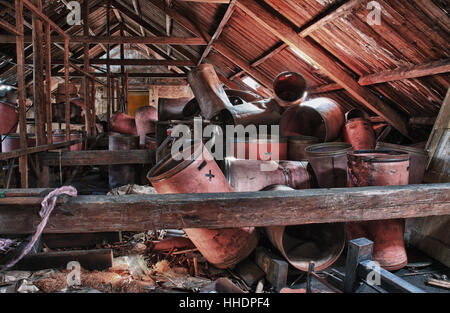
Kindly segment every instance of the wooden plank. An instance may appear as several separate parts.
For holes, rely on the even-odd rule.
[[[10,152],[6,152],[0,153],[0,160],[5,160],[18,157],[23,156],[30,154],[37,153],[49,150],[61,148],[69,146],[77,143],[82,142],[82,139],[76,139],[66,142],[62,142],[44,145],[32,147],[27,147],[16,150]],[[22,187],[25,188],[27,187]]]
[[[106,44],[131,44],[135,43],[146,44],[158,44],[181,45],[207,45],[207,42],[203,38],[191,37],[159,37],[154,36],[142,37],[116,36],[72,36],[70,39],[71,42],[76,43],[82,43],[97,44],[101,43]]]
[[[16,27],[15,27],[7,22],[3,20],[0,20],[0,27],[16,35],[23,35],[17,31]]]
[[[197,63],[197,65],[200,65],[207,56],[212,48],[212,45],[215,40],[219,37],[223,30],[226,24],[227,24],[233,13],[235,8],[236,0],[231,0],[224,15],[221,20],[216,30],[213,35],[208,42],[207,46],[204,50],[200,58]]]
[[[238,1],[238,7],[251,17],[259,24],[271,33],[279,38],[291,47],[299,50],[306,54],[322,71],[322,72],[344,88],[358,101],[382,117],[405,136],[411,138],[408,133],[408,128],[406,119],[390,107],[369,90],[359,85],[355,79],[341,68],[331,57],[318,47],[311,42],[299,36],[289,23],[285,20],[273,14],[264,7],[259,1],[251,0],[246,1]]]
[[[45,84],[46,92],[46,109],[47,135],[47,139],[46,143],[51,145],[53,141],[52,130],[52,114],[51,91],[51,39],[50,34],[51,36],[51,30],[50,26],[47,22],[45,25],[45,42],[46,42],[45,46],[46,50],[45,59],[45,66],[46,86]]]
[[[450,72],[450,58],[440,60],[424,64],[418,65],[414,65],[401,67],[394,70],[388,70],[377,73],[364,76],[359,79],[358,82],[362,86],[378,84],[393,81],[414,78],[445,73]]]
[[[152,163],[154,152],[151,150],[132,150],[120,151],[98,150],[92,150],[90,151],[64,151],[60,153],[50,152],[42,153],[41,161],[44,165],[51,166],[67,166],[90,165],[99,165],[122,164],[147,164]]]
[[[17,80],[18,90],[19,117],[20,139],[20,144],[21,150],[27,149],[26,118],[25,89],[25,72],[24,39],[24,35],[23,4],[23,0],[15,0],[16,24],[17,31],[22,35],[16,37]],[[22,154],[19,159],[19,169],[21,176],[21,188],[28,188],[28,167],[27,154]]]
[[[52,29],[53,29],[57,32],[64,38],[70,38],[70,36],[63,31],[65,30],[63,30],[48,17],[38,8],[32,4],[29,0],[23,0],[23,5],[25,6],[36,15],[43,21],[50,24]]]
[[[156,73],[134,72],[130,72],[128,73],[129,77],[137,77],[158,78],[159,78],[182,79],[186,79],[187,75],[183,73]],[[108,73],[89,73],[95,77],[106,77]],[[86,76],[82,73],[70,73],[71,78],[72,77],[81,77]],[[63,73],[52,73],[52,76],[59,77],[63,76],[65,74]],[[120,77],[120,74],[110,74],[112,75],[110,76],[115,78]],[[102,84],[104,84],[103,81]]]
[[[450,215],[450,183],[441,184],[320,189],[299,190],[280,192],[267,191],[263,192],[233,193],[128,195],[124,196],[78,196],[74,198],[62,198],[65,204],[57,205],[44,232],[51,233],[120,231],[141,231],[158,228],[196,228],[201,227],[220,228],[254,226],[261,227],[279,225],[293,225],[390,219],[442,215]],[[40,209],[39,205],[32,206],[20,205],[1,205],[4,199],[0,199],[0,228],[4,234],[24,234],[33,232],[40,219],[37,213]]]

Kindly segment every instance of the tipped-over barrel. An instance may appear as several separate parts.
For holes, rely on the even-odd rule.
[[[195,143],[181,152],[173,156],[169,154],[154,166],[146,176],[158,193],[164,194],[173,193],[202,193],[225,192],[232,192],[233,190],[223,174],[210,154],[204,147],[202,143]],[[219,268],[227,268],[238,263],[250,255],[250,254],[256,247],[259,237],[257,229],[253,227],[245,227],[243,228],[231,228],[217,229],[195,228],[184,229],[186,233],[191,240],[208,262]],[[182,216],[179,218],[195,218],[195,211],[192,216]]]
[[[285,107],[289,107],[300,104],[304,99],[306,95],[306,90],[307,86],[304,77],[297,73],[293,72],[282,72],[275,78],[273,86],[276,100],[280,106]]]
[[[132,117],[126,114],[119,112],[115,112],[112,116],[110,122],[110,131],[119,133],[124,134],[133,135],[137,135],[137,131],[135,118]]]

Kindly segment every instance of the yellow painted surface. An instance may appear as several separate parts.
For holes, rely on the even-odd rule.
[[[149,104],[149,96],[148,92],[129,92],[128,97],[128,111],[129,115],[134,116],[137,109],[143,106],[148,106]]]

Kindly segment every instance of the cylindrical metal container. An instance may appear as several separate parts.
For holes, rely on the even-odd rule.
[[[56,130],[52,132],[52,141],[53,143],[57,143],[66,141],[65,135],[65,130]],[[71,131],[70,136],[70,140],[80,139],[84,138],[81,132],[75,131]],[[70,151],[79,151],[83,150],[83,144],[81,141],[80,143],[74,144],[70,146]]]
[[[425,171],[428,158],[428,155],[425,150],[419,148],[408,146],[398,145],[387,143],[381,142],[376,143],[376,150],[392,150],[404,152],[408,153],[410,157],[409,183],[410,184],[421,184],[423,181]]]
[[[349,186],[373,186],[404,185],[408,184],[409,174],[409,157],[408,153],[390,150],[360,150],[348,153]],[[397,270],[403,267],[407,264],[407,257],[403,239],[404,233],[404,219],[391,219],[389,220],[381,220],[358,223],[347,223],[347,232],[350,239],[356,238],[362,236],[366,237],[374,242],[373,253],[372,259],[380,264],[380,266],[388,270]]]
[[[352,151],[352,147],[349,143],[333,142],[331,143],[323,143],[309,146],[305,148],[305,155],[308,161],[311,165],[317,178],[319,188],[324,188],[347,187],[347,152]]]
[[[345,229],[343,223],[328,223],[326,224],[314,224],[290,226],[273,226],[264,228],[271,242],[275,246],[291,265],[300,270],[304,271],[308,271],[310,261],[315,263],[315,271],[320,271],[332,265],[338,259],[342,252],[345,245]],[[285,186],[278,186],[276,185],[265,189],[267,191],[275,191],[292,190],[292,188]]]
[[[289,136],[288,139],[288,159],[291,160],[299,161],[306,160],[305,151],[304,151],[306,147],[320,142],[318,138],[310,136]]]
[[[132,117],[126,114],[119,112],[115,112],[112,116],[110,122],[110,131],[120,133],[122,134],[137,135],[137,130],[136,125],[135,118]]]
[[[347,121],[344,126],[343,131],[344,141],[350,143],[353,147],[354,150],[366,150],[375,148],[376,140],[375,134],[370,121],[363,118],[354,118]]]
[[[9,152],[20,149],[20,135],[17,133],[13,133],[6,135],[2,135],[2,152]],[[27,143],[28,147],[32,147],[36,146],[36,138],[35,134],[27,134]]]
[[[330,142],[339,137],[342,127],[344,124],[344,116],[338,104],[333,100],[329,98],[321,97],[304,102],[300,105],[296,105],[287,109],[283,114],[280,123],[280,132],[282,136],[295,136],[304,135],[317,137],[323,142]]]
[[[137,133],[140,138],[140,144],[143,145],[145,144],[145,136],[148,134],[152,134],[156,133],[156,123],[158,120],[158,114],[157,109],[151,106],[144,106],[146,107],[141,107],[136,110],[135,115],[135,120]]]
[[[273,86],[276,101],[283,107],[289,107],[300,104],[306,96],[306,88],[307,86],[306,81],[303,76],[297,73],[293,72],[282,72],[275,78]]]
[[[145,138],[145,146],[144,144],[145,149],[154,150],[156,151],[157,147],[156,141],[156,137],[152,135],[146,135]]]
[[[221,111],[217,116],[217,120],[226,125],[241,125],[245,126],[250,125],[278,125],[281,118],[281,116],[278,110],[273,110],[272,107],[265,105],[268,103],[260,102],[250,103],[246,102],[229,107]]]
[[[227,179],[231,186],[236,192],[259,191],[266,187],[273,185],[285,185],[297,189],[305,189],[315,187],[315,178],[311,168],[308,166],[308,162],[286,161],[281,161],[278,163],[275,161],[247,160],[231,158],[225,158],[225,172]]]
[[[232,89],[226,89],[225,92],[229,99],[232,105],[236,105],[241,104],[244,102],[250,102],[262,100],[264,99],[259,95],[248,91]]]
[[[136,165],[128,165],[123,164],[119,165],[108,165],[109,173],[109,182],[110,188],[114,188],[125,185],[130,184],[136,183],[137,179],[137,174]],[[109,151],[124,150],[131,150],[139,148],[139,137],[135,135],[118,134],[116,135],[109,135]]]
[[[188,72],[188,81],[194,94],[200,108],[202,117],[208,120],[213,119],[217,114],[228,106],[232,106],[214,69],[213,65],[209,64],[202,64]]]
[[[175,193],[201,193],[224,192],[232,192],[233,190],[214,160],[201,143],[194,144],[186,150],[175,156],[168,155],[152,168],[148,174],[147,177],[159,194]],[[187,235],[202,254],[208,262],[219,268],[227,268],[245,259],[253,251],[257,244],[259,237],[256,227],[246,227],[244,228],[210,229],[202,228],[196,228],[184,229]],[[188,158],[177,161],[177,157],[187,154]]]
[[[180,120],[184,119],[183,110],[188,102],[192,99],[190,98],[179,98],[175,99],[163,98],[158,98],[158,120],[161,121],[176,120]]]
[[[8,103],[0,101],[0,134],[15,133],[17,130],[19,115],[14,106]]]
[[[284,137],[279,137],[277,138],[265,138],[251,139],[247,138],[243,139],[236,138],[234,141],[234,157],[238,159],[259,160],[287,160],[287,139]]]

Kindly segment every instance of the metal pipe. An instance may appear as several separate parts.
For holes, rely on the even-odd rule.
[[[278,75],[275,79],[273,84],[273,88],[275,96],[274,97],[280,106],[285,107],[291,107],[299,104],[305,99],[306,95],[306,81],[303,76],[297,73],[293,72],[283,72]]]

